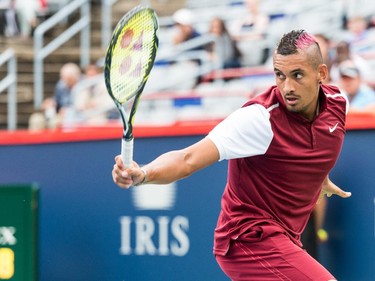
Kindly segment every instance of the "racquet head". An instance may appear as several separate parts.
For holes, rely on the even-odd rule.
[[[155,13],[152,9],[140,6],[137,6],[131,10],[119,21],[114,30],[106,53],[104,74],[106,87],[109,94],[115,103],[120,113],[124,128],[122,147],[122,156],[125,166],[130,166],[132,160],[133,146],[133,135],[132,130],[134,118],[142,92],[154,63],[158,46],[158,39],[157,35],[158,25],[157,17]],[[126,116],[123,104],[134,98],[129,117]]]
[[[155,12],[149,8],[138,6],[129,11],[119,22],[115,28],[109,45],[107,51],[105,62],[105,77],[107,90],[111,97],[119,103],[123,104],[135,96],[141,93],[147,80],[154,63],[158,44],[157,30],[158,26],[157,18]]]

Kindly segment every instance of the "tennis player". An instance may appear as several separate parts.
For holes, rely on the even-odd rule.
[[[328,74],[319,46],[314,37],[302,30],[289,32],[282,37],[274,52],[273,62],[276,85],[271,87],[262,94],[250,100],[241,108],[230,115],[213,129],[205,138],[187,148],[166,153],[141,168],[135,161],[133,167],[125,169],[119,155],[115,159],[115,164],[112,172],[114,183],[123,188],[146,183],[165,184],[184,178],[209,165],[225,159],[229,160],[228,179],[222,199],[221,210],[215,231],[214,254],[221,268],[231,280],[288,280],[299,281],[314,280],[319,281],[336,280],[334,276],[329,272],[303,249],[300,240],[300,236],[317,201],[321,195],[337,195],[343,198],[351,197],[351,193],[344,191],[330,181],[328,176],[340,153],[345,133],[345,121],[349,103],[336,87],[322,84]]]

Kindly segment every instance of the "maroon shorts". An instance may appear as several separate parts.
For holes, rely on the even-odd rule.
[[[225,256],[216,255],[216,259],[221,268],[228,277],[234,281],[252,280],[257,281],[263,281],[267,280],[272,281],[280,280],[287,281],[307,281],[311,280],[316,281],[321,281],[336,280],[328,271],[305,251],[293,243],[285,234],[279,233],[275,234],[260,241],[254,242],[250,242],[238,240],[232,241],[230,245],[229,250]]]

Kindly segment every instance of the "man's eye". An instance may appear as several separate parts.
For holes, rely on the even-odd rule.
[[[285,77],[281,72],[276,72],[275,74],[277,78],[282,79],[286,78]]]
[[[296,79],[301,79],[303,77],[302,73],[296,73],[295,76]]]

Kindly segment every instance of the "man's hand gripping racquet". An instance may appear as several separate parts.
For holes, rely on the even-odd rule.
[[[146,83],[154,63],[158,46],[158,39],[157,35],[158,25],[157,17],[155,13],[152,9],[140,6],[137,6],[127,13],[118,23],[114,30],[106,53],[104,74],[106,87],[109,94],[115,103],[120,113],[124,128],[121,153],[123,162],[126,167],[130,167],[133,159],[133,126],[134,118],[142,92]],[[134,97],[129,116],[125,113],[124,104]]]

